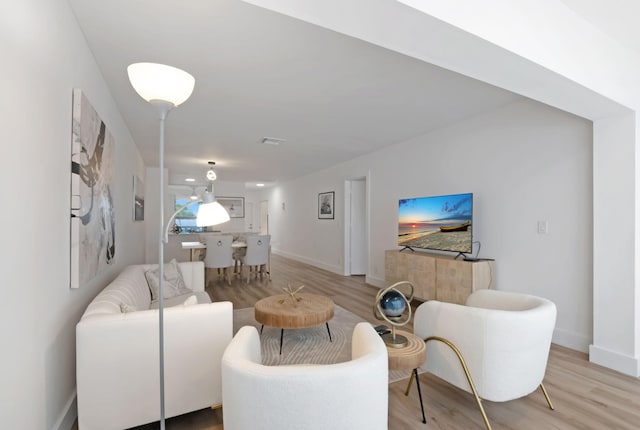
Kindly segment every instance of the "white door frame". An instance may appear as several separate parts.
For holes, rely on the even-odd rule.
[[[366,176],[356,176],[346,179],[344,183],[344,231],[343,235],[344,239],[343,257],[343,276],[351,276],[351,238],[350,234],[351,226],[351,201],[350,197],[351,181],[358,180],[365,180],[365,231],[366,243],[365,247],[366,261],[366,270],[365,277],[369,277],[371,260],[370,255],[370,232],[369,228],[370,224],[370,170]]]
[[[268,200],[260,200],[260,221],[259,232],[264,235],[269,233],[269,228],[268,221],[269,217],[268,212]]]

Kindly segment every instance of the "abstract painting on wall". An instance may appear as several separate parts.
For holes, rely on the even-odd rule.
[[[114,263],[115,251],[115,215],[113,203],[114,138],[80,89],[73,89],[71,172],[71,269],[70,284],[71,288],[78,288],[89,281],[108,265]]]

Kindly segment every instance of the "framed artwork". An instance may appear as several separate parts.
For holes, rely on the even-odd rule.
[[[134,221],[144,221],[144,183],[139,177],[134,175],[133,178],[133,217]]]
[[[226,209],[229,214],[230,218],[245,218],[244,209],[244,197],[216,197],[216,200]]]
[[[318,219],[334,219],[334,214],[335,210],[334,205],[334,192],[329,192],[319,193],[318,198]]]
[[[116,249],[115,242],[115,216],[113,191],[114,157],[114,140],[111,134],[81,89],[73,89],[72,100],[71,179],[71,199],[70,217],[71,229],[70,288],[78,288],[88,282],[109,265],[114,263]]]

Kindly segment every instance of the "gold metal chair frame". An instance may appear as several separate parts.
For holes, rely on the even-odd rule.
[[[482,415],[487,430],[492,430],[492,429],[482,403],[482,400],[478,394],[472,378],[465,361],[459,349],[450,341],[444,338],[436,336],[432,336],[425,339],[425,344],[430,341],[433,340],[441,342],[448,346],[456,355],[461,365],[472,392],[475,397],[478,406]],[[546,400],[548,405],[551,410],[555,409],[543,384],[541,382],[540,387]],[[411,386],[415,377],[414,372],[412,372],[409,382],[405,391],[405,396],[407,396]]]

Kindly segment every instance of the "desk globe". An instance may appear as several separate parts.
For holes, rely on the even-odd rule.
[[[381,290],[377,293],[373,308],[373,312],[376,319],[385,321],[391,324],[391,333],[383,334],[382,338],[386,345],[390,347],[399,348],[405,347],[408,343],[407,337],[397,334],[394,327],[400,327],[406,325],[410,320],[412,315],[411,300],[413,299],[414,287],[409,281],[401,281]],[[408,294],[402,293],[402,287],[404,287]]]

